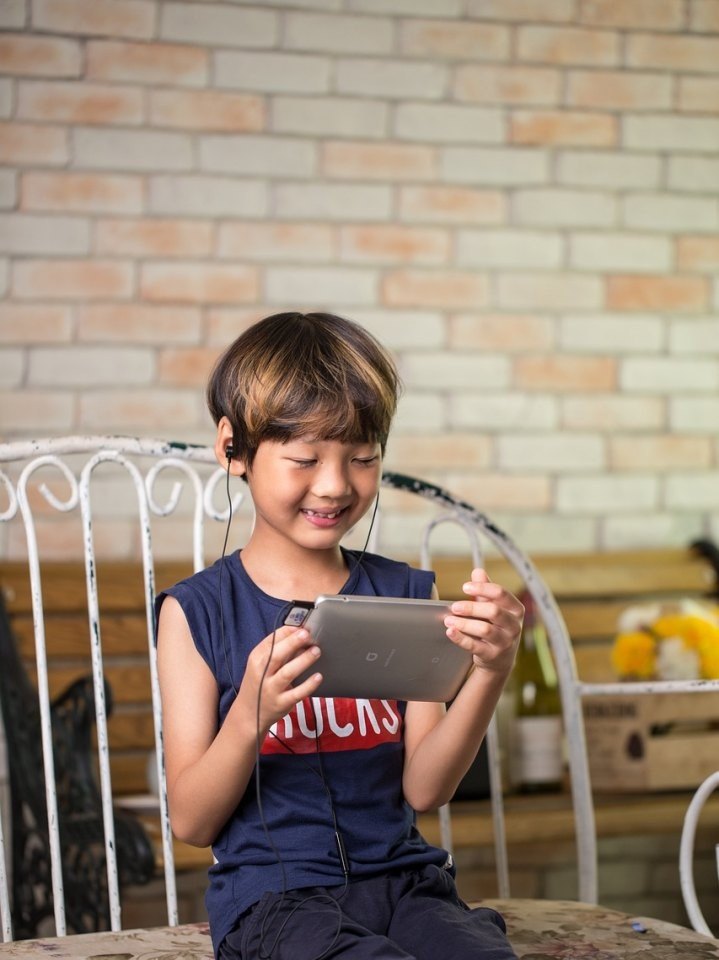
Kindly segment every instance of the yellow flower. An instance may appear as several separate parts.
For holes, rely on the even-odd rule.
[[[707,637],[700,641],[698,649],[701,665],[701,671],[703,679],[719,679],[719,637],[711,638]]]
[[[611,652],[612,665],[617,675],[623,678],[637,678],[646,679],[650,678],[655,674],[656,666],[656,641],[649,633],[641,631],[618,634]]]
[[[700,659],[702,677],[706,679],[719,679],[719,619],[716,609],[714,611],[708,610],[706,618],[701,618],[701,630],[697,645],[697,649]]]
[[[679,666],[689,678],[719,679],[719,609],[697,601],[685,600],[661,613],[657,610],[653,615],[638,618],[638,610],[643,609],[648,613],[648,608],[629,608],[622,616],[624,630],[617,635],[611,654],[613,667],[619,677],[625,679],[640,679],[656,677],[660,679],[677,678]],[[687,674],[687,665],[693,660],[694,666]]]
[[[701,641],[710,633],[716,630],[709,621],[692,614],[667,614],[658,618],[651,626],[651,631],[660,638],[681,637],[685,645],[693,649],[697,649]]]

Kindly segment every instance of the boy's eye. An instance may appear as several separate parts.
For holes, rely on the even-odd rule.
[[[357,462],[363,465],[368,466],[374,465],[377,462],[378,458],[376,455],[371,457],[361,458],[356,458]]]
[[[311,459],[291,458],[291,462],[301,467],[308,467],[314,465],[317,460]]]

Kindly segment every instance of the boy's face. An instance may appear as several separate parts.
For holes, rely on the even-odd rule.
[[[331,549],[336,547],[345,535],[369,509],[377,494],[381,477],[381,448],[379,443],[346,443],[335,440],[316,440],[312,438],[299,438],[284,442],[266,440],[261,442],[247,476],[255,507],[256,519],[253,538],[266,536],[288,540],[307,549]]]

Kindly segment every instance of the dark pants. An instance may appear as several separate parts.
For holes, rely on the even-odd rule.
[[[429,866],[421,870],[405,872],[350,883],[348,887],[316,888],[290,891],[286,894],[265,894],[223,941],[219,953],[220,960],[257,960],[261,957],[277,960],[333,960],[341,957],[357,960],[517,960],[506,936],[503,918],[491,908],[469,909],[458,896],[452,876],[441,868]]]

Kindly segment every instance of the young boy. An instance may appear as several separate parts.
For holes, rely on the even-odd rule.
[[[514,660],[524,610],[517,599],[476,569],[445,623],[448,640],[472,652],[475,666],[448,711],[438,703],[313,698],[321,679],[321,653],[305,629],[282,625],[293,599],[313,601],[321,592],[428,598],[436,595],[433,575],[384,558],[342,548],[342,537],[375,505],[381,478],[381,463],[400,385],[394,362],[373,337],[355,323],[330,315],[289,313],[268,317],[245,332],[221,355],[208,385],[208,403],[217,427],[215,450],[219,464],[248,483],[255,509],[255,525],[246,546],[158,596],[158,649],[170,813],[175,834],[191,844],[212,845],[217,862],[211,869],[207,903],[215,952],[220,958],[310,960],[329,957],[506,960],[514,957],[500,915],[487,908],[469,910],[456,894],[451,857],[426,842],[415,827],[415,814],[447,802],[475,757]],[[297,687],[292,683],[309,667],[315,672]]]

